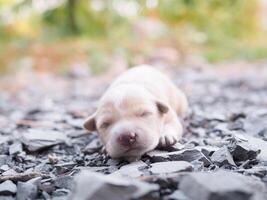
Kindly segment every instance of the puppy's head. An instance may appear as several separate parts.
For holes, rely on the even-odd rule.
[[[164,114],[168,112],[168,107],[151,96],[146,90],[139,86],[131,85],[119,86],[108,90],[106,94],[101,99],[97,111],[88,118],[84,124],[85,128],[90,131],[97,131],[106,148],[108,154],[114,158],[123,157],[126,159],[131,160],[139,157],[146,152],[155,148],[159,141],[161,128]]]

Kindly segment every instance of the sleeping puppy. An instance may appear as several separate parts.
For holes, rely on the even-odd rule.
[[[97,131],[103,143],[108,154],[113,158],[123,158],[129,161],[139,159],[145,153],[157,147],[167,147],[176,143],[182,137],[183,129],[180,120],[186,112],[188,104],[185,95],[171,82],[169,78],[149,65],[142,65],[133,68],[125,72],[113,82],[101,98],[97,110],[85,120],[84,127],[90,131]]]

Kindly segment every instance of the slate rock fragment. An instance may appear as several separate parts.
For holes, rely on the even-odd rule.
[[[0,166],[5,165],[9,159],[10,158],[6,155],[0,155]]]
[[[56,188],[55,188],[54,184],[52,184],[50,180],[45,180],[45,182],[43,181],[38,184],[38,189],[45,193],[50,194],[54,192]]]
[[[53,166],[56,168],[58,174],[61,174],[71,171],[76,164],[75,162],[60,162],[62,163],[58,163]]]
[[[42,199],[48,200],[49,199],[53,199],[51,197],[47,192],[43,191],[42,191],[41,195]]]
[[[73,187],[73,177],[69,176],[65,175],[67,176],[61,176],[55,179],[57,180],[54,181],[54,185],[59,188],[63,188],[71,190]]]
[[[211,163],[209,159],[200,151],[195,149],[187,149],[189,150],[185,150],[180,153],[174,154],[170,154],[169,156],[172,161],[177,161],[181,160],[190,162],[193,161],[199,161],[203,162],[204,166],[209,166]]]
[[[72,126],[76,129],[79,129],[77,130],[82,129],[83,129],[82,126],[83,128],[84,119],[67,119],[67,123]]]
[[[153,174],[171,174],[180,172],[191,171],[193,170],[193,165],[188,162],[184,161],[170,161],[166,162],[159,162],[151,164],[149,170]]]
[[[56,189],[52,194],[53,198],[51,199],[56,200],[62,200],[69,199],[69,196],[71,191],[67,189],[63,188],[59,189]]]
[[[267,174],[267,167],[265,166],[253,166],[253,167],[248,169],[244,169],[238,170],[244,173],[243,174],[247,175],[251,175],[256,176],[262,178],[266,176]]]
[[[253,200],[251,199],[263,200],[266,193],[266,189],[263,183],[250,177],[228,171],[219,171],[211,173],[205,172],[197,172],[189,174],[183,177],[182,181],[180,183],[179,187],[182,192],[192,200]]]
[[[96,138],[93,140],[85,147],[83,152],[86,153],[90,154],[92,153],[99,152],[102,147],[102,145],[99,139],[97,138]]]
[[[251,146],[248,141],[235,140],[229,145],[229,149],[232,155],[234,160],[238,162],[239,161],[243,161],[255,159],[260,152],[260,150],[256,148],[251,147]]]
[[[200,150],[194,149],[185,149],[185,150],[170,152],[158,151],[154,151],[150,152],[147,154],[149,158],[150,158],[152,163],[154,162],[173,161],[185,161],[189,162],[198,161],[203,162],[204,166],[209,166],[211,163],[210,159],[205,156]]]
[[[262,161],[267,161],[267,142],[259,138],[253,137],[254,136],[245,135],[244,138],[248,141],[249,145],[251,148],[261,150],[258,153],[257,159],[261,160]]]
[[[0,134],[0,144],[2,144],[6,143],[9,139],[9,138],[10,137],[6,136]]]
[[[171,200],[190,200],[184,193],[178,190],[174,191],[171,195],[168,195],[166,199]]]
[[[4,172],[10,169],[11,168],[7,165],[3,165],[0,167],[0,171],[4,171]]]
[[[21,142],[17,141],[16,141],[11,145],[9,147],[9,155],[12,155],[17,154],[22,152],[22,146]]]
[[[234,161],[232,156],[226,146],[223,147],[213,153],[211,157],[211,161],[220,167],[224,166],[225,165],[230,165],[234,166],[236,165]]]
[[[4,181],[4,182],[0,184],[0,195],[12,195],[16,193],[17,191],[17,187],[12,181],[8,180]]]
[[[145,169],[148,168],[148,165],[142,161],[137,161],[123,166],[118,170],[112,173],[111,175],[120,175],[122,176],[135,178],[138,177],[145,175]]]
[[[244,123],[241,121],[237,120],[237,121],[232,122],[228,124],[228,129],[231,130],[244,130]]]
[[[260,131],[259,131],[258,135],[262,137],[263,139],[263,140],[267,141],[267,128],[264,128]]]
[[[22,136],[21,140],[28,150],[33,152],[36,151],[41,150],[54,145],[62,143],[68,143],[68,139],[64,133],[57,131],[52,130],[34,129],[29,129],[28,131],[23,133]]]
[[[17,171],[13,170],[15,169],[9,168],[8,170],[3,172],[2,175],[1,177],[0,175],[0,182],[7,180],[12,180],[12,181],[14,180],[7,178],[9,179],[3,179],[6,177],[12,176],[17,174]]]
[[[152,151],[147,153],[146,155],[152,163],[159,162],[169,161],[168,154],[170,152],[167,152],[159,150],[154,150]]]
[[[126,200],[135,199],[146,197],[151,200],[150,194],[158,189],[158,185],[150,184],[144,182],[132,179],[128,179],[117,176],[106,176],[95,172],[91,172],[87,170],[82,170],[75,178],[75,189],[73,190],[73,194],[70,199],[75,200],[75,199],[84,200],[90,199],[99,200],[106,199],[113,200],[122,199]]]
[[[242,119],[246,118],[246,114],[242,112],[238,113],[233,113],[229,116],[229,120],[231,121],[235,121],[239,119]]]
[[[17,186],[17,190],[16,199],[18,200],[22,200],[35,199],[37,195],[38,190],[37,189],[37,185],[34,184],[29,182],[18,182]]]
[[[216,151],[220,149],[220,148],[216,146],[210,146],[208,145],[204,146],[198,146],[194,148],[200,151],[208,158]]]
[[[0,195],[0,199],[3,200],[14,200],[16,199],[12,196],[4,196]]]

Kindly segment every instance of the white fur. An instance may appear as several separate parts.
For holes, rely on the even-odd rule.
[[[180,118],[186,113],[188,104],[185,95],[171,82],[169,78],[149,65],[140,65],[142,66],[135,67],[125,72],[114,81],[101,98],[97,111],[86,120],[85,126],[88,130],[92,129],[94,122],[96,122],[99,134],[101,139],[106,146],[107,152],[113,157],[138,157],[157,146],[165,147],[170,146],[177,142],[181,137],[183,132]],[[136,150],[130,151],[119,145],[117,141],[118,136],[125,131],[135,132],[138,136],[138,140],[135,145],[139,148]],[[151,116],[145,117],[136,115],[136,109],[145,109],[151,111]],[[110,126],[104,130],[99,129],[102,122],[106,120],[108,115],[112,122]],[[164,106],[166,111],[160,110],[159,104],[160,105]]]

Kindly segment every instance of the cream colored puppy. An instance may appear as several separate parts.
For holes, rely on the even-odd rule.
[[[132,160],[139,159],[145,153],[159,146],[164,147],[170,146],[176,143],[182,137],[183,129],[180,120],[186,112],[188,104],[185,95],[171,82],[169,78],[149,65],[142,65],[133,68],[125,72],[114,81],[103,95],[99,102],[97,110],[85,120],[84,127],[90,131],[97,131],[105,147],[108,154],[113,158],[123,157],[128,160]]]

